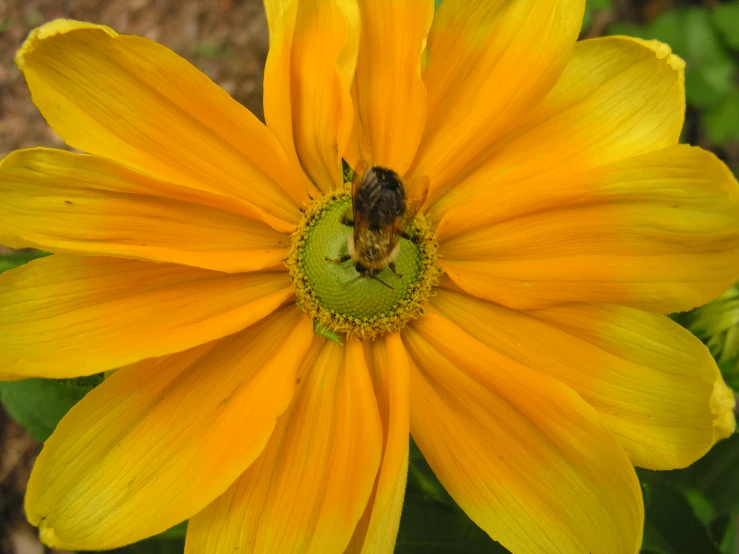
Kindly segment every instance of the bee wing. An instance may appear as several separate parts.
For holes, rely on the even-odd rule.
[[[407,184],[407,189],[410,199],[407,203],[406,211],[401,222],[402,230],[411,222],[423,205],[428,195],[429,183],[429,177],[425,175],[419,177],[415,177],[409,180]]]
[[[364,160],[360,160],[360,161],[354,169],[352,181],[352,199],[356,198],[357,193],[366,172],[370,169],[370,165]]]
[[[364,218],[362,213],[356,209],[355,200],[357,197],[357,193],[364,177],[365,173],[370,169],[370,165],[365,160],[361,160],[354,169],[354,172],[352,180],[352,200],[353,222],[353,228],[354,240],[357,240],[362,230],[366,230],[368,223]]]

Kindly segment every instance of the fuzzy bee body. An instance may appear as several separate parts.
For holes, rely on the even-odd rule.
[[[348,255],[341,258],[327,260],[342,263],[351,259],[356,270],[363,277],[376,278],[377,274],[387,267],[400,278],[393,262],[399,254],[401,237],[410,238],[405,233],[406,228],[425,199],[425,190],[420,198],[409,206],[403,181],[392,169],[376,166],[362,166],[355,171],[352,183],[352,219],[345,218],[344,222],[353,227],[353,232],[347,239]],[[428,187],[428,178],[423,183]]]
[[[348,239],[347,246],[357,272],[372,277],[391,264],[397,256],[400,246],[399,240],[406,220],[406,196],[403,184],[399,176],[392,170],[380,167],[372,167],[361,174],[357,171],[353,184],[352,204],[354,233]]]

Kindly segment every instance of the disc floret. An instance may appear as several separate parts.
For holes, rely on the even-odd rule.
[[[292,247],[286,263],[295,286],[297,305],[320,326],[336,333],[365,338],[375,338],[385,333],[400,330],[411,320],[424,314],[424,305],[442,273],[437,263],[438,244],[425,217],[420,215],[415,217],[399,239],[399,250],[394,262],[394,271],[387,267],[374,276],[364,275],[358,272],[353,261],[348,258],[354,230],[349,225],[352,214],[351,193],[348,186],[327,193],[314,200],[305,212],[292,238]]]

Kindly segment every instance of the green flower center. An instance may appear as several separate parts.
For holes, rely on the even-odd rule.
[[[409,320],[423,315],[423,306],[442,272],[437,265],[437,243],[428,223],[424,217],[418,215],[403,232],[408,238],[399,235],[397,254],[393,260],[394,272],[389,264],[373,275],[358,270],[357,263],[351,256],[350,247],[353,243],[354,231],[351,225],[352,213],[351,193],[348,186],[323,195],[311,203],[293,236],[291,252],[286,262],[296,288],[296,300],[301,309],[314,320],[318,328],[365,338],[374,338],[388,332],[400,330]]]

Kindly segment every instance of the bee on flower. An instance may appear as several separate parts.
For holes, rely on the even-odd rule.
[[[692,309],[716,297],[739,278],[739,187],[728,169],[711,152],[678,143],[684,115],[684,63],[663,43],[614,36],[577,42],[585,1],[444,0],[436,10],[433,0],[264,0],[271,39],[264,80],[264,124],[185,60],[161,45],[93,23],[57,19],[33,31],[16,55],[36,105],[53,129],[80,153],[41,148],[14,151],[0,162],[0,243],[14,248],[33,247],[55,254],[0,275],[0,379],[69,378],[116,370],[64,416],[34,465],[25,500],[27,516],[47,545],[70,550],[110,549],[141,540],[188,519],[186,554],[392,552],[401,516],[411,435],[446,490],[478,526],[513,553],[636,553],[641,543],[645,509],[634,467],[664,470],[688,466],[734,430],[734,400],[706,346],[663,314]],[[357,174],[354,187],[344,179],[344,162]]]

